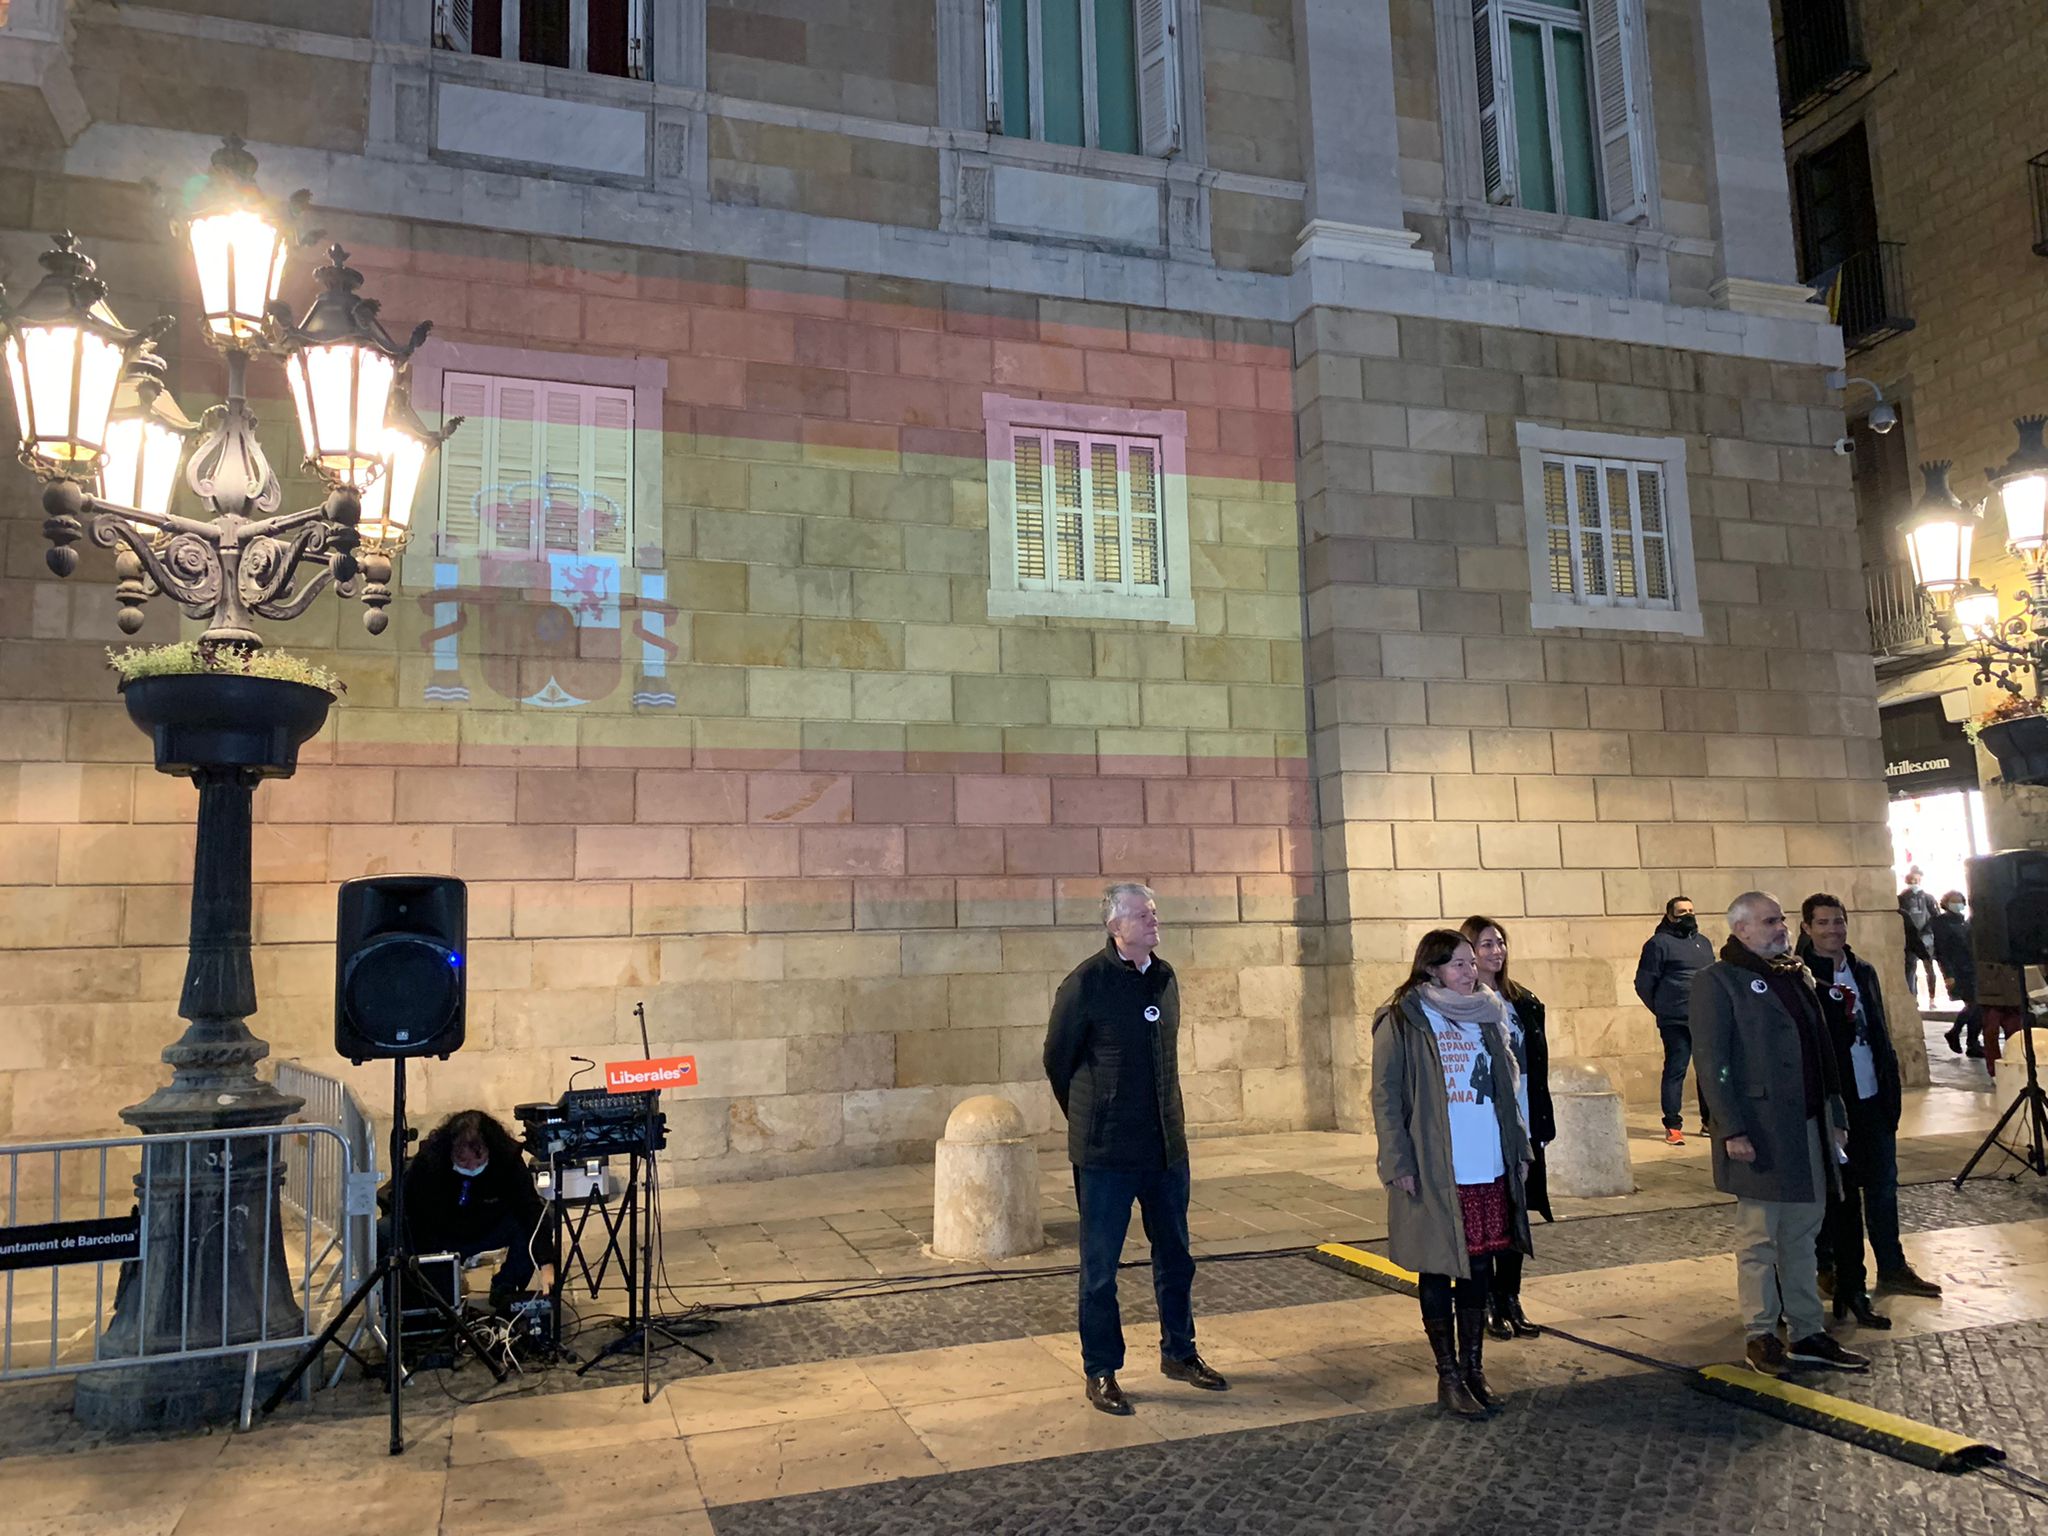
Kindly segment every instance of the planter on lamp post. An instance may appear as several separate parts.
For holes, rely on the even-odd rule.
[[[2007,784],[2048,786],[2048,715],[2029,715],[1982,726],[1978,738],[1997,760],[2001,777]]]

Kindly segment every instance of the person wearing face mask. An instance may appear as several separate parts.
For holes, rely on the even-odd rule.
[[[1902,921],[1908,999],[1917,1006],[1919,973],[1924,972],[1929,1009],[1933,1008],[1935,993],[1935,965],[1932,941],[1932,929],[1937,906],[1932,896],[1923,886],[1924,875],[1921,869],[1914,867],[1908,870],[1896,902]]]
[[[1693,901],[1684,895],[1670,897],[1665,905],[1663,919],[1643,947],[1635,977],[1636,994],[1656,1019],[1664,1053],[1660,1098],[1667,1146],[1684,1145],[1682,1107],[1685,1080],[1694,1051],[1689,1019],[1691,984],[1696,974],[1715,960],[1711,942],[1699,932]],[[1700,1097],[1702,1130],[1705,1135],[1705,1099]]]
[[[519,1145],[498,1120],[481,1110],[471,1109],[450,1116],[425,1137],[405,1169],[405,1208],[409,1249],[415,1254],[455,1252],[465,1261],[502,1248],[508,1255],[491,1280],[492,1307],[501,1308],[522,1292],[543,1293],[552,1290],[554,1242],[550,1212],[525,1166]],[[388,1222],[380,1226],[380,1245],[389,1243]]]
[[[1378,1012],[1372,1028],[1371,1099],[1378,1142],[1377,1173],[1388,1194],[1388,1257],[1417,1274],[1422,1317],[1439,1375],[1439,1407],[1461,1418],[1483,1418],[1502,1401],[1486,1382],[1482,1360],[1494,1262],[1502,1254],[1532,1254],[1526,1183],[1532,1150],[1519,1102],[1519,1079],[1500,995],[1481,985],[1473,945],[1457,930],[1437,929],[1421,937],[1407,977]]]
[[[1963,892],[1951,890],[1943,895],[1939,910],[1933,915],[1931,932],[1934,957],[1943,975],[1946,991],[1962,1006],[1957,1019],[1943,1037],[1951,1050],[1977,1059],[1983,1055],[1976,963],[1972,946],[1966,898]]]
[[[1818,1288],[1816,1247],[1829,1197],[1841,1195],[1839,1159],[1849,1137],[1837,1061],[1811,975],[1792,949],[1785,913],[1775,896],[1754,890],[1737,897],[1726,915],[1731,934],[1717,961],[1694,977],[1690,1012],[1702,1091],[1709,1114],[1715,1186],[1734,1197],[1738,1294],[1747,1334],[1745,1361],[1754,1370],[1774,1376],[1803,1365],[1862,1371],[1870,1361],[1829,1337]],[[1790,1330],[1789,1348],[1778,1332],[1781,1316]]]

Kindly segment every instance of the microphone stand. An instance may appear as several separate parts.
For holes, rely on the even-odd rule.
[[[2022,1049],[2027,1081],[1952,1183],[1957,1190],[1994,1146],[2018,1158],[2028,1170],[2039,1176],[2048,1176],[2048,1093],[2042,1087],[2032,1034],[2034,1021],[2031,998],[2025,983],[2025,967],[2019,967],[2021,982]],[[1998,1140],[2015,1115],[2024,1112],[2028,1120],[2027,1145],[2023,1151],[2015,1152]],[[2044,979],[2048,979],[2048,967],[2043,968]]]

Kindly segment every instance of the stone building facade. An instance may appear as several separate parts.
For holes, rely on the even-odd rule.
[[[123,7],[14,0],[0,37],[0,117],[19,128],[0,174],[0,252],[12,292],[53,227],[77,232],[127,316],[182,311],[172,389],[194,411],[220,380],[193,335],[190,281],[141,184],[177,187],[225,132],[246,136],[273,191],[304,185],[393,321],[436,320],[413,381],[423,412],[471,415],[433,473],[384,637],[329,605],[270,638],[335,664],[350,692],[298,774],[257,796],[258,1027],[279,1053],[330,1065],[334,882],[367,872],[450,871],[471,883],[471,1034],[462,1052],[415,1074],[429,1110],[554,1096],[578,1056],[634,1055],[642,1001],[658,1048],[695,1052],[702,1084],[667,1103],[679,1174],[717,1179],[920,1157],[960,1096],[996,1088],[1057,1130],[1037,1060],[1052,985],[1096,944],[1102,884],[1137,877],[1156,887],[1185,1001],[1184,1087],[1198,1133],[1364,1125],[1370,1018],[1422,930],[1481,909],[1512,928],[1516,972],[1550,1001],[1555,1055],[1595,1059],[1653,1096],[1658,1042],[1628,982],[1663,899],[1834,888],[1865,914],[1890,908],[1882,774],[1839,399],[1823,382],[1841,347],[1794,280],[1765,0],[1219,0],[1082,6],[1088,47],[969,1],[675,0],[636,33],[605,0],[473,6],[467,36],[425,0]],[[8,509],[0,655],[0,1134],[98,1131],[156,1081],[181,972],[192,791],[151,772],[103,667],[113,605],[102,581],[49,579],[26,480]],[[296,461],[286,401],[260,401],[280,463]],[[175,638],[176,616],[154,611],[141,639]]]
[[[1851,7],[1834,4],[1774,7],[1782,46],[1802,27],[1814,38],[1808,75],[1833,87],[1819,94],[1805,81],[1786,93],[1787,172],[1796,190],[1806,167],[1846,157],[1860,181],[1851,199],[1870,208],[1868,231],[1897,254],[1897,280],[1885,307],[1911,323],[1901,330],[1884,324],[1867,340],[1851,335],[1848,373],[1867,379],[1898,407],[1900,423],[1879,464],[1871,461],[1880,444],[1863,426],[1875,396],[1859,383],[1850,391],[1864,555],[1880,620],[1907,561],[1900,525],[1922,488],[1917,465],[1951,461],[1951,487],[1969,504],[1990,491],[1986,476],[2015,450],[2014,416],[2048,412],[2048,364],[2037,338],[2048,301],[2048,168],[2031,163],[2048,153],[2048,115],[2031,84],[2048,61],[2048,42],[2035,9],[2009,0],[1959,7],[1930,2]],[[1984,709],[2001,696],[1924,632],[1907,639],[1879,624],[1880,699],[1886,706],[1943,696],[1953,716]],[[1990,754],[1979,754],[1987,820],[1996,846],[2041,845],[2048,836],[2048,793],[2002,783]],[[1974,574],[2003,595],[2008,616],[2025,577],[2003,547],[2003,518],[1994,500],[1976,542]],[[1825,216],[1795,194],[1796,215],[1810,227]]]

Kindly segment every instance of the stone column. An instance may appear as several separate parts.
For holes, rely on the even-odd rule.
[[[1771,316],[1826,322],[1826,310],[1807,302],[1808,290],[1798,282],[1778,96],[1770,0],[1716,0],[1699,8],[1696,57],[1709,137],[1707,167],[1718,272],[1712,293],[1720,307]]]
[[[1297,270],[1316,258],[1332,258],[1427,270],[1434,269],[1433,256],[1418,248],[1419,234],[1404,228],[1394,85],[1394,55],[1389,0],[1293,0],[1293,16],[1300,101],[1304,110],[1305,222],[1294,259]]]

